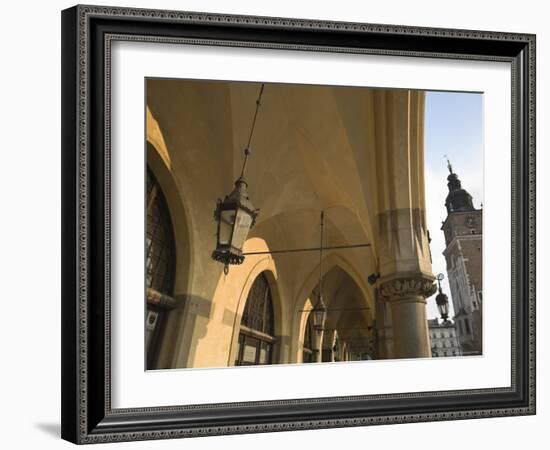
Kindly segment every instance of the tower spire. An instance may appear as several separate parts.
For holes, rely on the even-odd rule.
[[[475,211],[473,204],[471,195],[466,190],[462,188],[460,180],[455,172],[453,172],[452,165],[445,154],[450,174],[447,178],[448,182],[447,184],[449,192],[445,203],[448,213],[454,212]]]
[[[453,174],[453,171],[452,166],[449,159],[447,155],[444,155],[444,156],[447,161],[447,166],[450,173],[451,174]]]

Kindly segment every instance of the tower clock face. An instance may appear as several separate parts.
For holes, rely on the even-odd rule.
[[[470,215],[471,216],[467,216],[465,220],[465,225],[469,227],[474,227],[477,223],[476,219],[475,217]]]

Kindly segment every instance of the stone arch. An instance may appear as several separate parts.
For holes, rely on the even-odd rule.
[[[290,335],[292,337],[290,350],[291,358],[291,362],[299,362],[303,343],[303,332],[305,328],[305,321],[308,315],[304,313],[308,302],[313,308],[314,302],[310,297],[311,293],[319,281],[319,264],[312,270],[301,287],[295,299],[292,307],[293,315],[291,322],[292,330]],[[352,264],[343,256],[339,252],[335,251],[328,254],[323,260],[323,277],[334,268],[338,267],[353,279],[361,291],[363,297],[372,311],[373,318],[375,314],[375,301],[373,297],[372,292],[366,285],[365,281],[357,272]]]
[[[295,362],[302,363],[303,361],[304,344],[305,344],[304,340],[306,328],[311,312],[305,312],[299,315],[298,322],[299,331],[298,332],[298,354]],[[308,296],[304,305],[304,310],[309,310],[313,309],[313,303]],[[312,338],[315,339],[315,337]]]
[[[176,275],[174,293],[185,293],[188,289],[188,283],[192,279],[193,259],[192,255],[193,241],[191,220],[184,205],[184,197],[173,176],[170,168],[164,155],[167,153],[166,149],[158,149],[154,143],[147,139],[147,164],[154,174],[165,196],[173,226],[175,245],[176,243]]]
[[[275,261],[268,255],[263,255],[252,258],[250,256],[245,263],[251,265],[245,277],[244,283],[238,299],[234,316],[233,327],[227,365],[233,367],[236,355],[240,326],[243,313],[250,290],[257,277],[263,274],[265,274],[271,293],[273,307],[274,333],[275,336],[282,336],[285,331],[283,327],[286,314],[285,307],[282,298]],[[280,349],[281,342],[276,342],[273,360],[275,364],[280,363],[282,357]],[[267,248],[264,240],[257,238],[253,239],[262,243],[256,243],[256,247],[262,245]]]
[[[184,306],[184,300],[191,289],[190,284],[193,279],[193,236],[191,231],[194,226],[185,206],[184,196],[172,172],[170,155],[165,143],[162,132],[157,122],[147,108],[146,163],[154,175],[163,192],[169,211],[173,229],[175,248],[175,263],[174,296],[177,305],[168,315],[162,333],[156,363],[157,368],[172,367],[178,338],[178,315]]]

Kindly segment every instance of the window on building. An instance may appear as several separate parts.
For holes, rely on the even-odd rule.
[[[155,295],[173,296],[175,269],[175,246],[173,229],[167,202],[159,184],[151,170],[147,168],[147,221],[146,244],[146,284],[148,296]],[[153,367],[158,350],[160,329],[166,312],[158,306],[148,302],[145,322],[146,332],[147,368]]]
[[[274,337],[274,323],[272,297],[271,291],[265,274],[260,274],[253,283],[247,298],[241,322],[235,365],[263,365],[272,363],[273,351],[273,347],[276,340]]]
[[[466,319],[464,320],[464,324],[466,331],[467,334],[471,334],[471,331],[469,321],[470,320]]]

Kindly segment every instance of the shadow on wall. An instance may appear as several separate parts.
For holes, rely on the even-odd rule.
[[[162,341],[172,344],[166,348],[161,350],[158,361],[160,361],[154,369],[170,369],[192,367],[187,365],[189,361],[194,361],[198,344],[207,334],[209,323],[213,308],[212,300],[206,299],[202,297],[188,294],[175,295],[179,306],[170,312]]]

